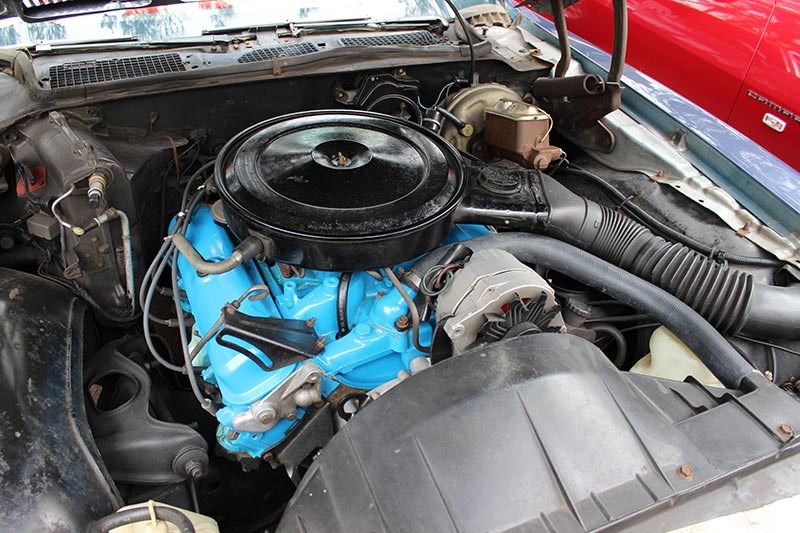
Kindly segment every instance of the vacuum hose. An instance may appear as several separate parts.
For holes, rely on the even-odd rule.
[[[114,529],[141,522],[150,522],[152,519],[150,507],[140,507],[131,509],[122,510],[97,520],[89,525],[87,529],[88,533],[105,533]],[[195,533],[196,530],[193,524],[186,514],[175,508],[159,505],[154,505],[153,510],[157,519],[168,522],[176,526],[179,533]]]
[[[263,244],[257,237],[251,236],[247,237],[235,248],[230,256],[220,261],[206,261],[188,240],[181,233],[175,233],[169,237],[176,248],[199,274],[204,275],[216,275],[228,272],[259,255],[263,250]]]

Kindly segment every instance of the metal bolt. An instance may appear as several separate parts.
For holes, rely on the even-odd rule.
[[[785,437],[790,437],[794,436],[794,431],[792,427],[788,424],[781,424],[778,428],[779,432]]]
[[[267,405],[258,410],[255,416],[258,421],[263,424],[268,424],[274,421],[277,415],[277,413],[274,407]]]
[[[368,324],[364,323],[359,323],[361,324],[357,324],[353,331],[358,338],[366,338],[371,334],[372,328]]]
[[[404,331],[408,330],[410,326],[410,322],[408,316],[404,315],[398,317],[395,323],[395,328],[399,331]]]
[[[186,473],[193,479],[197,479],[201,477],[205,474],[205,465],[199,461],[195,460],[192,460],[187,462],[184,469]]]
[[[231,441],[235,440],[239,437],[239,433],[233,430],[228,430],[227,435],[228,440],[232,440]]]
[[[306,328],[310,329],[314,327],[315,324],[317,319],[314,317],[311,318],[307,320],[306,320],[305,324]]]
[[[295,420],[297,416],[297,414],[295,410],[294,410],[284,416],[288,420]]]
[[[313,372],[308,374],[306,381],[309,383],[315,383],[319,380],[320,376],[321,375],[317,372]]]
[[[282,465],[277,461],[272,453],[268,451],[262,454],[261,459],[268,463],[273,469],[277,469]]]
[[[683,479],[688,481],[693,479],[693,468],[688,465],[683,465],[677,468],[677,472],[679,476]]]
[[[316,348],[322,350],[325,346],[325,340],[326,339],[322,338],[318,340],[317,340],[315,344]]]

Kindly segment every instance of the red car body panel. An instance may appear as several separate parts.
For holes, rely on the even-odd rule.
[[[748,0],[736,1],[704,0],[629,0],[629,39],[627,63],[656,79],[738,129],[794,167],[800,170],[800,0]],[[582,0],[566,9],[569,30],[609,52],[612,45],[612,0]],[[766,113],[771,113],[787,124],[781,133],[762,122]]]
[[[730,124],[780,157],[796,169],[800,170],[800,1],[783,1],[779,0],[738,96],[737,100],[728,120]],[[763,124],[762,120],[766,112],[776,116],[786,123],[785,129],[780,133]]]

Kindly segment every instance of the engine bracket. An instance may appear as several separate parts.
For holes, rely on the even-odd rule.
[[[324,346],[315,332],[312,324],[306,321],[269,317],[255,317],[238,311],[234,305],[229,304],[224,307],[222,314],[223,325],[216,336],[217,344],[234,350],[248,357],[261,369],[267,372],[297,363],[313,357],[321,351]],[[234,337],[250,344],[262,352],[269,354],[269,362],[265,362],[246,347],[225,338]]]

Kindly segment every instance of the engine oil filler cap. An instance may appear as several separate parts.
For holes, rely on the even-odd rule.
[[[229,226],[240,238],[252,234],[271,240],[274,259],[315,269],[348,271],[368,269],[401,263],[437,247],[451,225],[453,213],[464,192],[464,176],[460,155],[444,140],[420,126],[398,118],[369,112],[332,110],[297,113],[276,118],[255,125],[235,136],[223,149],[216,163],[215,177]]]

